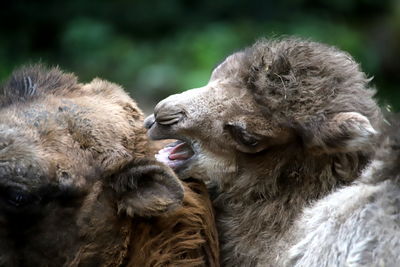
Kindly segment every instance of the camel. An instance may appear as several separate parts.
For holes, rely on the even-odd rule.
[[[143,114],[136,104],[120,86],[97,78],[86,84],[79,83],[75,75],[63,72],[58,68],[46,68],[41,65],[24,66],[12,74],[10,79],[1,86],[0,95],[0,265],[9,267],[30,266],[218,266],[218,243],[212,210],[204,184],[195,180],[182,183],[168,166],[156,161],[153,156],[156,146],[147,138],[143,123]]]
[[[334,47],[315,42],[290,37],[276,40],[263,39],[248,48],[231,55],[215,68],[207,85],[170,96],[157,104],[152,115],[146,118],[145,126],[151,139],[176,139],[177,141],[160,150],[156,156],[159,161],[169,165],[182,180],[193,177],[207,182],[215,210],[220,243],[222,266],[277,266],[294,239],[294,223],[300,216],[304,208],[341,187],[352,183],[371,159],[382,125],[382,114],[374,98],[375,91],[369,84],[370,80],[350,55]]]

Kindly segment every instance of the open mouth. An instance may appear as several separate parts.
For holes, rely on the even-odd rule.
[[[193,150],[189,144],[183,141],[179,140],[169,144],[159,151],[155,156],[157,160],[168,165],[169,166],[174,169],[178,169],[187,163],[194,155],[195,154]]]

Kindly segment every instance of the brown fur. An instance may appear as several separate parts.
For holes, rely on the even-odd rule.
[[[152,266],[156,267],[163,266],[218,266],[219,256],[217,235],[215,227],[205,227],[202,225],[214,225],[214,218],[211,216],[204,216],[204,214],[213,214],[206,187],[202,184],[195,181],[187,182],[186,193],[184,200],[184,208],[177,210],[166,216],[161,216],[149,219],[143,218],[139,218],[134,221],[132,229],[134,229],[132,234],[135,241],[131,248],[132,254],[130,261],[134,263],[138,266]],[[209,244],[214,244],[211,248]]]
[[[287,248],[293,223],[304,207],[326,195],[336,188],[351,183],[360,173],[370,159],[377,135],[381,127],[382,117],[379,109],[372,97],[375,91],[368,85],[369,80],[350,55],[333,47],[313,42],[292,38],[278,40],[262,40],[250,47],[230,56],[214,70],[207,85],[166,98],[155,106],[154,115],[147,118],[145,123],[151,137],[155,139],[176,138],[189,143],[196,155],[175,170],[181,178],[194,177],[209,180],[213,193],[218,229],[220,235],[222,264],[226,266],[275,266],[281,252]]]
[[[117,85],[97,79],[88,84],[79,83],[73,74],[65,74],[56,68],[48,69],[37,65],[19,69],[1,88],[0,101],[0,266],[173,266],[177,263],[190,263],[194,266],[218,266],[218,245],[211,205],[207,200],[208,196],[200,182],[193,182],[183,185],[169,168],[152,159],[154,151],[152,145],[147,139],[142,124],[143,116],[133,100]]]

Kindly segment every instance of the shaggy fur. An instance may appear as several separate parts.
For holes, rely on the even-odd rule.
[[[48,69],[36,65],[17,70],[1,88],[0,101],[0,266],[174,266],[181,264],[192,266],[218,266],[218,245],[211,206],[207,193],[199,182],[192,182],[182,185],[170,168],[157,162],[153,159],[154,147],[147,139],[143,125],[143,116],[133,100],[117,85],[97,79],[88,84],[78,83],[75,75],[62,73],[58,68]]]
[[[393,123],[386,140],[378,151],[370,165],[364,170],[360,179],[351,186],[341,189],[316,203],[306,210],[296,225],[297,240],[286,257],[286,266],[398,266],[400,259],[400,172],[400,142],[399,121]]]
[[[148,117],[145,123],[151,137],[155,139],[174,138],[187,142],[195,153],[183,163],[170,162],[181,178],[194,177],[208,180],[213,194],[221,246],[222,266],[275,266],[280,257],[280,252],[286,250],[293,223],[307,205],[325,196],[338,187],[351,183],[359,174],[371,157],[377,133],[380,129],[382,118],[379,108],[372,98],[375,91],[368,86],[369,80],[356,63],[348,54],[333,47],[313,42],[289,38],[280,40],[261,40],[251,47],[230,56],[212,72],[210,81],[206,86],[168,97],[157,105],[153,116]]]
[[[185,208],[178,209],[167,216],[161,216],[150,218],[142,218],[135,220],[132,228],[135,241],[131,248],[132,254],[130,261],[138,266],[150,266],[154,267],[171,266],[209,266],[211,267],[218,266],[219,256],[217,235],[215,227],[204,227],[204,225],[214,225],[214,218],[211,216],[204,216],[204,214],[213,214],[211,205],[205,185],[196,181],[187,181],[186,193],[183,204]]]

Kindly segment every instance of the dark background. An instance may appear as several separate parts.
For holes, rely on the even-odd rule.
[[[400,2],[396,0],[283,0],[276,1],[216,0],[191,1],[187,0],[108,0],[73,0],[55,1],[45,0],[33,1],[2,1],[0,12],[0,80],[4,80],[14,68],[23,64],[41,61],[49,65],[57,65],[66,70],[75,72],[84,83],[98,76],[123,85],[148,113],[156,102],[172,93],[204,85],[208,80],[211,70],[228,55],[252,43],[259,37],[275,37],[283,35],[295,35],[331,44],[351,53],[370,77],[374,77],[372,82],[378,89],[378,96],[382,104],[389,104],[400,111]]]

